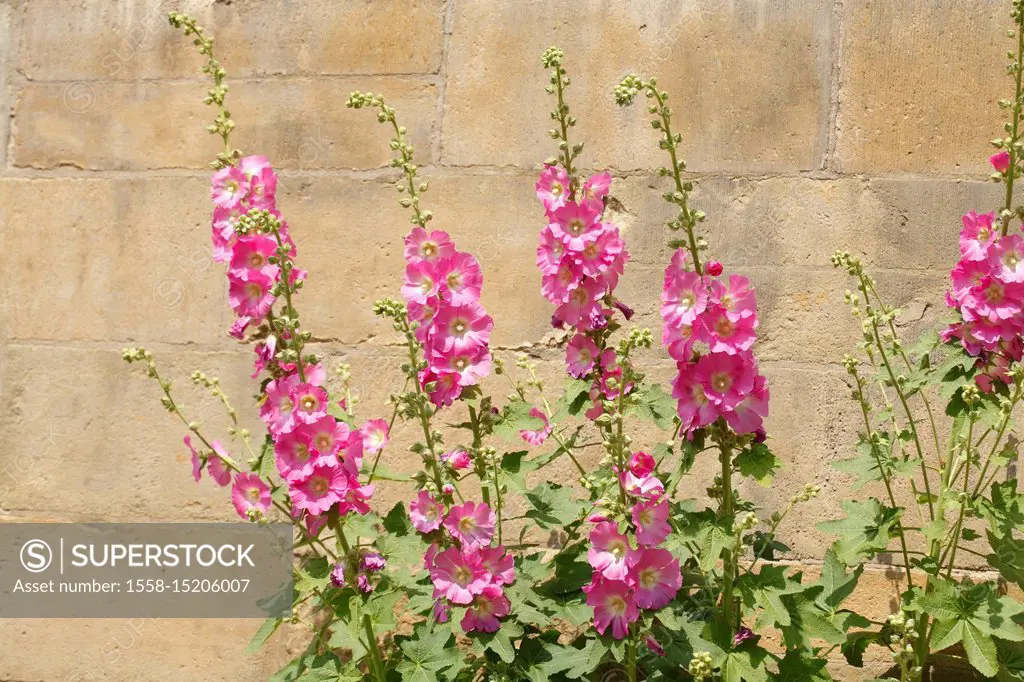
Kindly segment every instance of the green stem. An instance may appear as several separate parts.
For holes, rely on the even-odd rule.
[[[696,221],[688,205],[688,192],[684,189],[678,160],[676,139],[671,130],[671,112],[665,103],[665,99],[662,92],[652,84],[648,83],[644,86],[651,93],[658,103],[658,112],[665,137],[665,146],[670,156],[671,162],[671,170],[677,194],[683,198],[676,203],[680,208],[680,215],[681,221],[687,233],[688,247],[694,262],[694,269],[698,275],[702,274],[702,267],[694,229]]]
[[[1010,158],[1009,163],[1009,168],[1005,176],[1006,189],[1001,228],[1001,235],[1006,237],[1008,230],[1012,208],[1013,191],[1018,159],[1016,145],[1018,137],[1021,109],[1022,85],[1022,73],[1024,73],[1024,24],[1018,22],[1017,32],[1018,42],[1015,58],[1015,93],[1013,105],[1010,138],[1011,142],[1007,149]]]
[[[375,677],[378,682],[386,682],[386,670],[384,666],[372,620],[369,614],[364,614],[363,621],[363,626],[367,640],[371,663],[370,667],[374,671]]]
[[[723,594],[722,601],[724,617],[729,629],[730,640],[735,633],[733,626],[733,586],[736,576],[736,568],[734,564],[734,558],[730,550],[726,550],[723,554]],[[720,517],[731,522],[734,514],[733,505],[731,447],[720,443],[720,457],[722,480],[722,500]]]

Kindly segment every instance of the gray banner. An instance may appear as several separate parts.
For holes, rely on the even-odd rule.
[[[32,524],[0,523],[0,618],[110,618],[139,617],[162,618],[260,618],[289,615],[291,605],[293,548],[290,524]]]

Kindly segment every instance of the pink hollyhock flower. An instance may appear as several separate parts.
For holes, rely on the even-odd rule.
[[[266,170],[270,170],[272,168],[270,163],[266,156],[260,155],[250,155],[239,160],[238,166],[245,177],[250,178],[260,174]]]
[[[479,303],[474,300],[461,305],[443,306],[437,313],[433,321],[433,335],[431,339],[431,347],[441,353],[473,353],[488,344],[493,327],[493,320]]]
[[[343,588],[347,582],[345,574],[345,565],[341,562],[334,564],[330,572],[329,577],[331,585],[337,588]]]
[[[529,416],[542,420],[543,426],[537,430],[520,430],[519,433],[522,439],[530,445],[535,447],[541,445],[546,441],[552,430],[552,428],[547,417],[543,411],[535,407],[530,410]]]
[[[472,603],[475,596],[481,594],[490,583],[491,577],[483,567],[477,554],[464,552],[454,548],[450,548],[434,556],[430,574],[434,587],[434,596],[443,596],[449,601],[455,604],[466,605]]]
[[[705,265],[704,270],[709,276],[716,277],[722,274],[723,270],[724,270],[722,265],[719,261],[713,260],[708,260]]]
[[[232,324],[228,331],[229,336],[238,340],[244,340],[245,332],[252,322],[252,318],[247,316],[243,316],[236,319]]]
[[[424,561],[423,566],[428,571],[432,570],[435,557],[440,550],[438,544],[431,544],[426,551],[424,555]]]
[[[952,292],[955,298],[954,304],[958,305],[971,290],[979,287],[984,279],[990,274],[993,269],[992,258],[981,260],[969,260],[965,258],[957,262],[950,274],[952,285]]]
[[[567,346],[566,358],[568,373],[575,378],[583,378],[593,369],[598,352],[598,347],[589,337],[583,334],[576,334]]]
[[[628,636],[630,625],[638,619],[639,613],[633,592],[627,584],[619,581],[602,579],[599,575],[595,575],[594,580],[588,587],[584,588],[587,593],[586,603],[594,609],[595,627],[603,636],[610,626],[614,639],[622,639]]]
[[[733,318],[723,306],[712,304],[701,318],[701,323],[698,329],[698,338],[706,343],[712,353],[721,353],[734,354],[748,350],[752,347],[756,339],[755,329],[757,324],[756,316]]]
[[[536,264],[544,275],[555,273],[558,269],[566,252],[563,242],[554,233],[550,225],[543,229],[540,235],[540,242],[537,248]]]
[[[515,577],[514,556],[505,552],[504,546],[500,545],[496,547],[482,547],[478,551],[482,566],[492,577],[493,583],[497,585],[508,585],[514,583]]]
[[[468,469],[471,465],[470,455],[463,449],[457,449],[441,455],[442,462],[452,469],[457,470]]]
[[[454,486],[450,483],[445,483],[442,487],[442,491],[443,495],[450,498],[453,494],[455,490]]]
[[[747,640],[755,639],[757,637],[752,630],[742,625],[737,631],[733,639],[733,646],[737,647]]]
[[[619,473],[620,482],[624,490],[630,495],[638,498],[656,500],[661,498],[665,490],[664,485],[658,477],[652,474],[641,477],[635,475],[628,469]]]
[[[705,395],[710,402],[720,408],[733,408],[752,390],[756,373],[751,355],[747,352],[742,354],[710,353],[702,356],[695,365],[694,378],[701,386]]]
[[[211,230],[212,254],[214,261],[221,263],[230,262],[232,255],[232,248],[238,237],[235,231],[235,223],[240,213],[237,209],[227,209],[215,206],[212,217]]]
[[[340,449],[349,443],[350,435],[350,429],[344,422],[338,421],[333,416],[324,416],[312,424],[302,426],[298,429],[306,438],[308,445],[322,463],[338,462],[336,456]]]
[[[211,197],[215,205],[221,208],[231,210],[239,209],[248,188],[248,180],[243,172],[238,168],[231,165],[215,172],[212,178]]]
[[[693,272],[688,262],[689,255],[686,249],[679,248],[674,251],[670,262],[665,271],[663,283],[663,289],[667,289],[675,282],[681,280],[685,277],[687,272]]]
[[[675,597],[681,586],[682,580],[679,561],[668,550],[657,548],[648,548],[641,551],[641,556],[632,570],[631,575],[635,591],[635,599],[638,606],[645,609],[660,609],[670,603]]]
[[[662,294],[661,318],[668,324],[675,326],[692,325],[708,306],[708,290],[703,278],[691,271],[685,271],[670,278],[669,271],[673,269],[674,265],[669,265],[666,271],[666,285]]]
[[[290,486],[290,495],[295,506],[312,514],[324,514],[335,504],[343,500],[349,488],[349,481],[343,468],[324,464],[319,464],[313,468],[312,472],[308,477],[292,482]]]
[[[639,545],[652,546],[660,544],[670,534],[670,526],[668,522],[669,510],[669,504],[667,500],[659,501],[640,501],[632,508],[632,520],[637,529],[636,538]]]
[[[436,230],[428,233],[424,228],[416,227],[405,237],[405,259],[410,262],[420,260],[435,263],[442,258],[455,254],[455,248],[447,232]]]
[[[656,466],[654,458],[649,454],[642,451],[638,451],[631,456],[628,464],[630,472],[638,477],[644,477],[653,473]]]
[[[460,376],[457,372],[449,371],[437,371],[433,368],[429,368],[418,373],[421,385],[425,388],[429,383],[434,386],[429,392],[429,398],[434,405],[439,407],[449,406],[461,395],[462,387],[459,382]]]
[[[401,293],[408,301],[425,305],[429,299],[438,295],[439,288],[435,273],[435,264],[421,260],[411,262],[407,265],[404,283],[401,289]]]
[[[696,337],[693,326],[685,326],[675,327],[665,323],[662,327],[662,343],[666,348],[670,356],[678,362],[690,362],[693,356],[693,348]]]
[[[254,351],[256,358],[254,361],[254,371],[250,378],[255,378],[275,361],[276,347],[277,340],[276,336],[270,335],[265,342],[256,344]]]
[[[739,275],[730,275],[727,285],[718,279],[711,283],[711,291],[712,301],[722,307],[730,320],[737,322],[745,318],[756,318],[756,296],[747,277]]]
[[[990,276],[984,276],[978,286],[968,291],[964,296],[961,310],[966,321],[972,322],[983,319],[993,323],[1011,319],[1021,314],[1024,301],[1024,287],[1017,284],[1005,284]]]
[[[611,174],[607,172],[603,172],[592,176],[585,182],[582,193],[584,200],[588,202],[597,210],[603,210],[603,199],[608,194],[612,180]]]
[[[620,237],[617,229],[609,225],[603,224],[603,230],[597,235],[593,241],[589,241],[579,253],[573,254],[572,258],[584,275],[590,277],[598,277],[609,270],[616,262],[624,247],[624,243]]]
[[[197,483],[201,480],[203,465],[199,452],[193,447],[190,434],[186,434],[183,439],[184,444],[189,448],[191,457],[192,471],[194,479]]]
[[[476,385],[490,373],[491,357],[486,346],[481,346],[474,349],[466,349],[454,350],[449,354],[440,354],[435,351],[431,360],[431,370],[441,375],[449,374],[454,376],[457,380],[458,385],[462,387]]]
[[[295,419],[300,423],[311,424],[327,415],[328,397],[327,391],[322,387],[313,385],[309,383],[300,383],[292,389],[291,400],[294,406]]]
[[[592,327],[594,317],[601,314],[602,309],[597,299],[606,292],[595,280],[587,279],[581,282],[579,286],[571,291],[567,300],[557,308],[554,314],[555,318],[567,325],[585,330]]]
[[[219,441],[215,440],[210,443],[215,454],[209,460],[207,466],[207,470],[211,477],[219,486],[224,487],[228,486],[231,482],[232,472],[225,462],[228,454]]]
[[[415,330],[416,338],[422,343],[426,341],[428,335],[433,328],[433,322],[436,316],[440,306],[440,300],[436,297],[429,297],[426,302],[422,304],[409,301],[407,304],[409,319],[419,324]]]
[[[425,490],[421,490],[416,499],[409,504],[409,515],[413,526],[421,533],[428,533],[438,529],[442,521],[442,508],[430,493]]]
[[[995,246],[995,256],[1000,264],[995,276],[1004,283],[1024,283],[1024,237],[1018,234],[1011,234],[1000,239]]]
[[[307,534],[311,537],[317,537],[322,529],[327,525],[327,519],[326,515],[315,515],[305,514],[304,519]],[[293,509],[293,518],[303,514],[302,510],[297,510]]]
[[[718,413],[714,405],[710,402],[700,381],[697,376],[696,363],[680,362],[678,366],[678,373],[673,382],[673,391],[672,396],[678,401],[677,412],[682,424],[683,431],[688,433],[698,428],[709,425],[717,419]]]
[[[435,275],[439,284],[439,293],[442,299],[453,305],[462,305],[477,302],[480,297],[483,279],[481,269],[476,259],[468,253],[457,252],[454,254],[440,259],[435,266]]]
[[[543,296],[550,302],[557,305],[567,302],[575,290],[579,288],[582,280],[582,274],[571,259],[565,258],[556,268],[553,272],[543,274],[541,290]]]
[[[232,492],[232,501],[240,517],[249,520],[253,515],[258,516],[263,514],[271,506],[271,496],[269,487],[254,473],[238,473],[235,477]]]
[[[389,437],[388,422],[384,419],[375,419],[367,421],[361,428],[360,432],[363,443],[364,451],[374,454],[384,449],[388,443]]]
[[[228,271],[229,289],[229,304],[238,316],[247,316],[254,319],[262,319],[270,309],[276,299],[271,291],[276,280],[259,271],[250,271],[245,279],[240,278],[234,272]]]
[[[647,647],[659,657],[665,657],[665,650],[655,638],[651,635],[647,635],[645,639],[645,643]]]
[[[499,586],[493,585],[487,585],[482,590],[480,594],[476,595],[473,601],[469,606],[460,624],[466,633],[477,631],[488,633],[496,632],[500,627],[499,619],[509,614],[510,603]]]
[[[596,525],[590,535],[591,547],[588,551],[588,561],[594,570],[600,573],[609,580],[624,580],[628,574],[630,568],[637,560],[637,553],[630,545],[629,540],[626,536],[619,532],[617,524],[613,522],[604,522]]]
[[[464,548],[471,549],[487,545],[493,536],[496,518],[494,513],[489,506],[483,503],[477,504],[472,501],[468,501],[463,504],[451,507],[444,521],[444,526],[449,533],[461,543]]]
[[[248,280],[250,273],[258,273],[275,280],[280,270],[278,266],[268,262],[269,258],[276,255],[277,243],[275,239],[262,235],[254,234],[239,237],[232,250],[232,255],[229,268],[237,277],[243,280]]]
[[[364,570],[371,572],[378,572],[384,569],[387,563],[383,556],[376,552],[370,551],[364,553],[361,560],[361,565]]]
[[[274,443],[275,462],[279,473],[286,481],[298,481],[311,475],[316,464],[327,465],[327,461],[321,463],[319,457],[314,457],[310,447],[309,434],[303,429],[298,429],[281,434]]]
[[[433,612],[434,618],[437,623],[444,623],[448,622],[450,614],[450,609],[444,600],[439,599],[434,602]]]
[[[267,167],[249,176],[249,184],[246,199],[247,204],[252,208],[273,209],[276,204],[277,175],[271,168]]]
[[[998,230],[994,228],[995,216],[994,212],[980,215],[972,211],[962,217],[963,228],[960,235],[959,245],[962,256],[967,260],[985,260],[988,256],[988,250],[995,241]]]
[[[1010,160],[1010,155],[1008,151],[1004,150],[989,157],[990,163],[997,172],[1005,174],[1009,170]]]
[[[544,168],[535,186],[536,196],[543,204],[546,211],[550,213],[560,208],[565,204],[569,191],[570,178],[564,168],[550,164]]]
[[[723,415],[726,421],[733,430],[740,435],[757,432],[762,426],[763,420],[768,416],[769,406],[769,393],[766,379],[759,374],[755,379],[752,391],[748,394],[730,411],[726,411]]]
[[[572,202],[567,203],[552,213],[553,222],[549,224],[555,236],[563,241],[568,252],[580,253],[590,241],[594,241],[602,230],[600,220],[601,214],[591,206]]]

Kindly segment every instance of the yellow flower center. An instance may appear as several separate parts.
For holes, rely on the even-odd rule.
[[[472,572],[467,566],[460,566],[455,569],[454,574],[455,581],[462,586],[468,585],[472,578],[473,577]]]
[[[255,488],[251,488],[247,491],[246,496],[249,501],[254,503],[259,501],[260,495],[259,489]]]
[[[607,598],[606,605],[607,609],[616,615],[622,615],[625,613],[627,604],[624,598],[618,595],[612,595]]]
[[[327,479],[318,475],[312,479],[310,486],[311,491],[318,496],[324,495],[329,489],[329,483]]]
[[[424,242],[420,248],[421,254],[424,258],[428,259],[433,258],[437,254],[438,248],[436,244],[432,242]]]
[[[711,377],[711,384],[716,392],[723,393],[727,391],[731,385],[732,380],[729,374],[724,372],[722,373],[717,373]]]
[[[313,411],[318,405],[318,400],[314,396],[308,395],[302,398],[301,404],[303,409],[307,411]]]
[[[259,268],[263,266],[265,262],[265,258],[261,253],[257,252],[253,252],[249,255],[248,262],[249,267],[254,269]]]
[[[583,221],[577,218],[573,218],[575,219],[570,220],[567,226],[569,232],[575,236],[579,236],[585,230],[585,225]]]
[[[639,582],[644,588],[649,589],[655,587],[658,583],[658,578],[657,571],[652,568],[646,568],[639,573]]]

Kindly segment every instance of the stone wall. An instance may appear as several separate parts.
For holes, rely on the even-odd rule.
[[[3,309],[0,324],[0,520],[230,520],[234,513],[221,489],[191,483],[179,425],[160,408],[155,387],[121,362],[120,347],[141,344],[153,351],[194,417],[215,428],[226,425],[224,411],[185,380],[194,368],[218,375],[251,426],[250,354],[224,335],[230,322],[221,267],[209,260],[208,162],[219,148],[206,132],[200,56],[164,19],[169,8],[193,13],[213,33],[229,78],[239,148],[267,155],[282,173],[279,200],[311,276],[298,302],[319,353],[351,363],[365,414],[383,413],[386,395],[399,387],[393,333],[371,315],[373,300],[396,292],[402,269],[400,238],[408,226],[387,170],[387,132],[369,115],[343,106],[351,89],[384,93],[401,114],[431,187],[423,200],[463,249],[477,253],[485,272],[484,302],[497,321],[494,343],[505,358],[528,350],[553,380],[561,371],[561,353],[542,344],[550,316],[532,260],[542,214],[531,193],[539,162],[553,153],[540,53],[554,43],[566,51],[585,167],[613,171],[621,225],[633,256],[620,290],[644,324],[655,328],[669,206],[659,199],[664,183],[649,170],[664,163],[642,109],[616,108],[610,90],[629,71],[655,76],[669,90],[714,254],[732,271],[747,271],[757,286],[762,319],[758,352],[772,388],[771,434],[787,466],[772,489],[745,490],[755,501],[775,509],[808,480],[822,485],[822,497],[801,508],[783,534],[811,575],[829,540],[813,526],[837,513],[851,480],[831,470],[831,462],[850,453],[856,430],[839,360],[860,338],[842,298],[848,282],[827,263],[832,250],[845,247],[868,262],[884,294],[907,310],[907,333],[937,321],[963,211],[996,207],[1000,189],[986,182],[988,141],[1000,131],[1009,2],[987,0],[180,0],[0,0],[0,266]],[[252,621],[0,621],[0,681],[264,680],[304,633],[292,632],[255,657],[244,653]],[[867,573],[858,603],[879,618],[889,612],[899,588],[883,565]],[[386,461],[395,470],[412,471],[417,464],[401,447],[414,433],[400,428]],[[644,358],[652,375],[667,380],[673,367],[662,352]],[[698,466],[689,492],[696,496],[710,478],[709,467]],[[391,487],[379,494],[382,509],[409,493]],[[552,476],[571,482],[571,470],[557,467]]]

